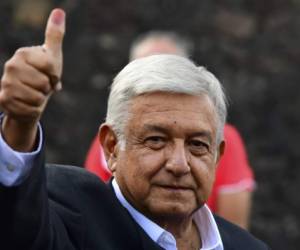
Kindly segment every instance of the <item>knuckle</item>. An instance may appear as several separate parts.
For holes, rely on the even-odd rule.
[[[48,94],[51,90],[50,79],[47,76],[43,77],[43,78],[40,83],[40,89],[44,94]]]
[[[6,78],[7,77],[3,76],[0,82],[0,91],[3,92],[4,87],[5,89],[6,82]]]
[[[3,92],[1,92],[0,95],[0,105],[2,105],[6,103],[6,94],[5,96]]]
[[[42,113],[42,108],[40,107],[33,107],[32,109],[31,107],[31,112],[30,112],[32,117],[35,118],[39,117]]]
[[[15,53],[16,56],[24,57],[25,56],[28,54],[28,48],[24,47],[17,49]]]
[[[6,80],[5,78],[1,80],[1,91],[4,92],[5,92],[5,96],[9,96],[11,93],[11,91],[10,91],[13,87],[13,86],[12,82],[7,80],[7,78]]]
[[[7,72],[11,72],[16,70],[17,66],[17,63],[13,58],[9,60],[4,64],[4,71]]]
[[[39,106],[44,103],[45,99],[44,95],[40,93],[38,93],[34,98],[33,100],[35,104]]]
[[[52,37],[50,38],[54,41],[60,41],[64,35],[64,34],[63,30],[57,29],[53,30],[55,29],[48,29],[46,32],[46,36],[48,37]]]
[[[3,111],[8,112],[12,112],[12,103],[9,97],[8,99],[7,96],[3,95],[0,95],[0,105],[3,110]]]

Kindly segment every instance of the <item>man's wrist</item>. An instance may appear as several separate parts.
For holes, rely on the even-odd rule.
[[[8,116],[4,115],[1,126],[1,134],[6,143],[14,150],[20,152],[30,152],[34,150],[36,146],[36,142],[38,141],[38,132],[37,134],[38,128],[38,123],[36,122],[25,122],[27,121],[21,122]]]

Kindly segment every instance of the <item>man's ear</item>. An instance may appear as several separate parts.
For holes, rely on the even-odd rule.
[[[107,163],[108,167],[112,173],[114,173],[116,169],[116,161],[118,153],[118,140],[116,135],[111,126],[104,123],[100,126],[99,131],[99,136],[100,142],[103,148],[103,150]]]
[[[217,155],[216,160],[216,164],[218,164],[225,151],[225,148],[226,144],[224,140],[222,140],[218,147]]]

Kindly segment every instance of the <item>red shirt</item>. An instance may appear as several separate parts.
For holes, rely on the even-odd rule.
[[[216,211],[217,206],[216,201],[217,195],[222,192],[232,193],[247,190],[253,190],[255,183],[252,170],[249,165],[243,141],[237,130],[232,125],[226,124],[224,128],[224,138],[226,142],[225,151],[221,159],[217,168],[215,182],[210,196],[207,202],[208,205],[212,211]],[[99,142],[98,136],[96,136],[92,143],[87,155],[85,166],[88,170],[99,176],[102,180],[106,181],[111,177],[111,173],[107,167],[102,148]]]
[[[208,205],[212,211],[216,211],[217,207],[216,200],[219,193],[223,192],[232,193],[246,190],[253,191],[255,184],[253,173],[248,161],[246,151],[241,137],[238,131],[232,125],[226,124],[224,128],[224,137],[226,144],[224,153],[217,167],[215,180],[212,192],[207,202]]]

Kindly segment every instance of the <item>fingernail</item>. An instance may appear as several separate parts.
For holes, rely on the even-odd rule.
[[[55,24],[57,25],[61,25],[64,22],[65,18],[65,12],[61,9],[54,9],[52,13],[52,17],[51,21]]]

